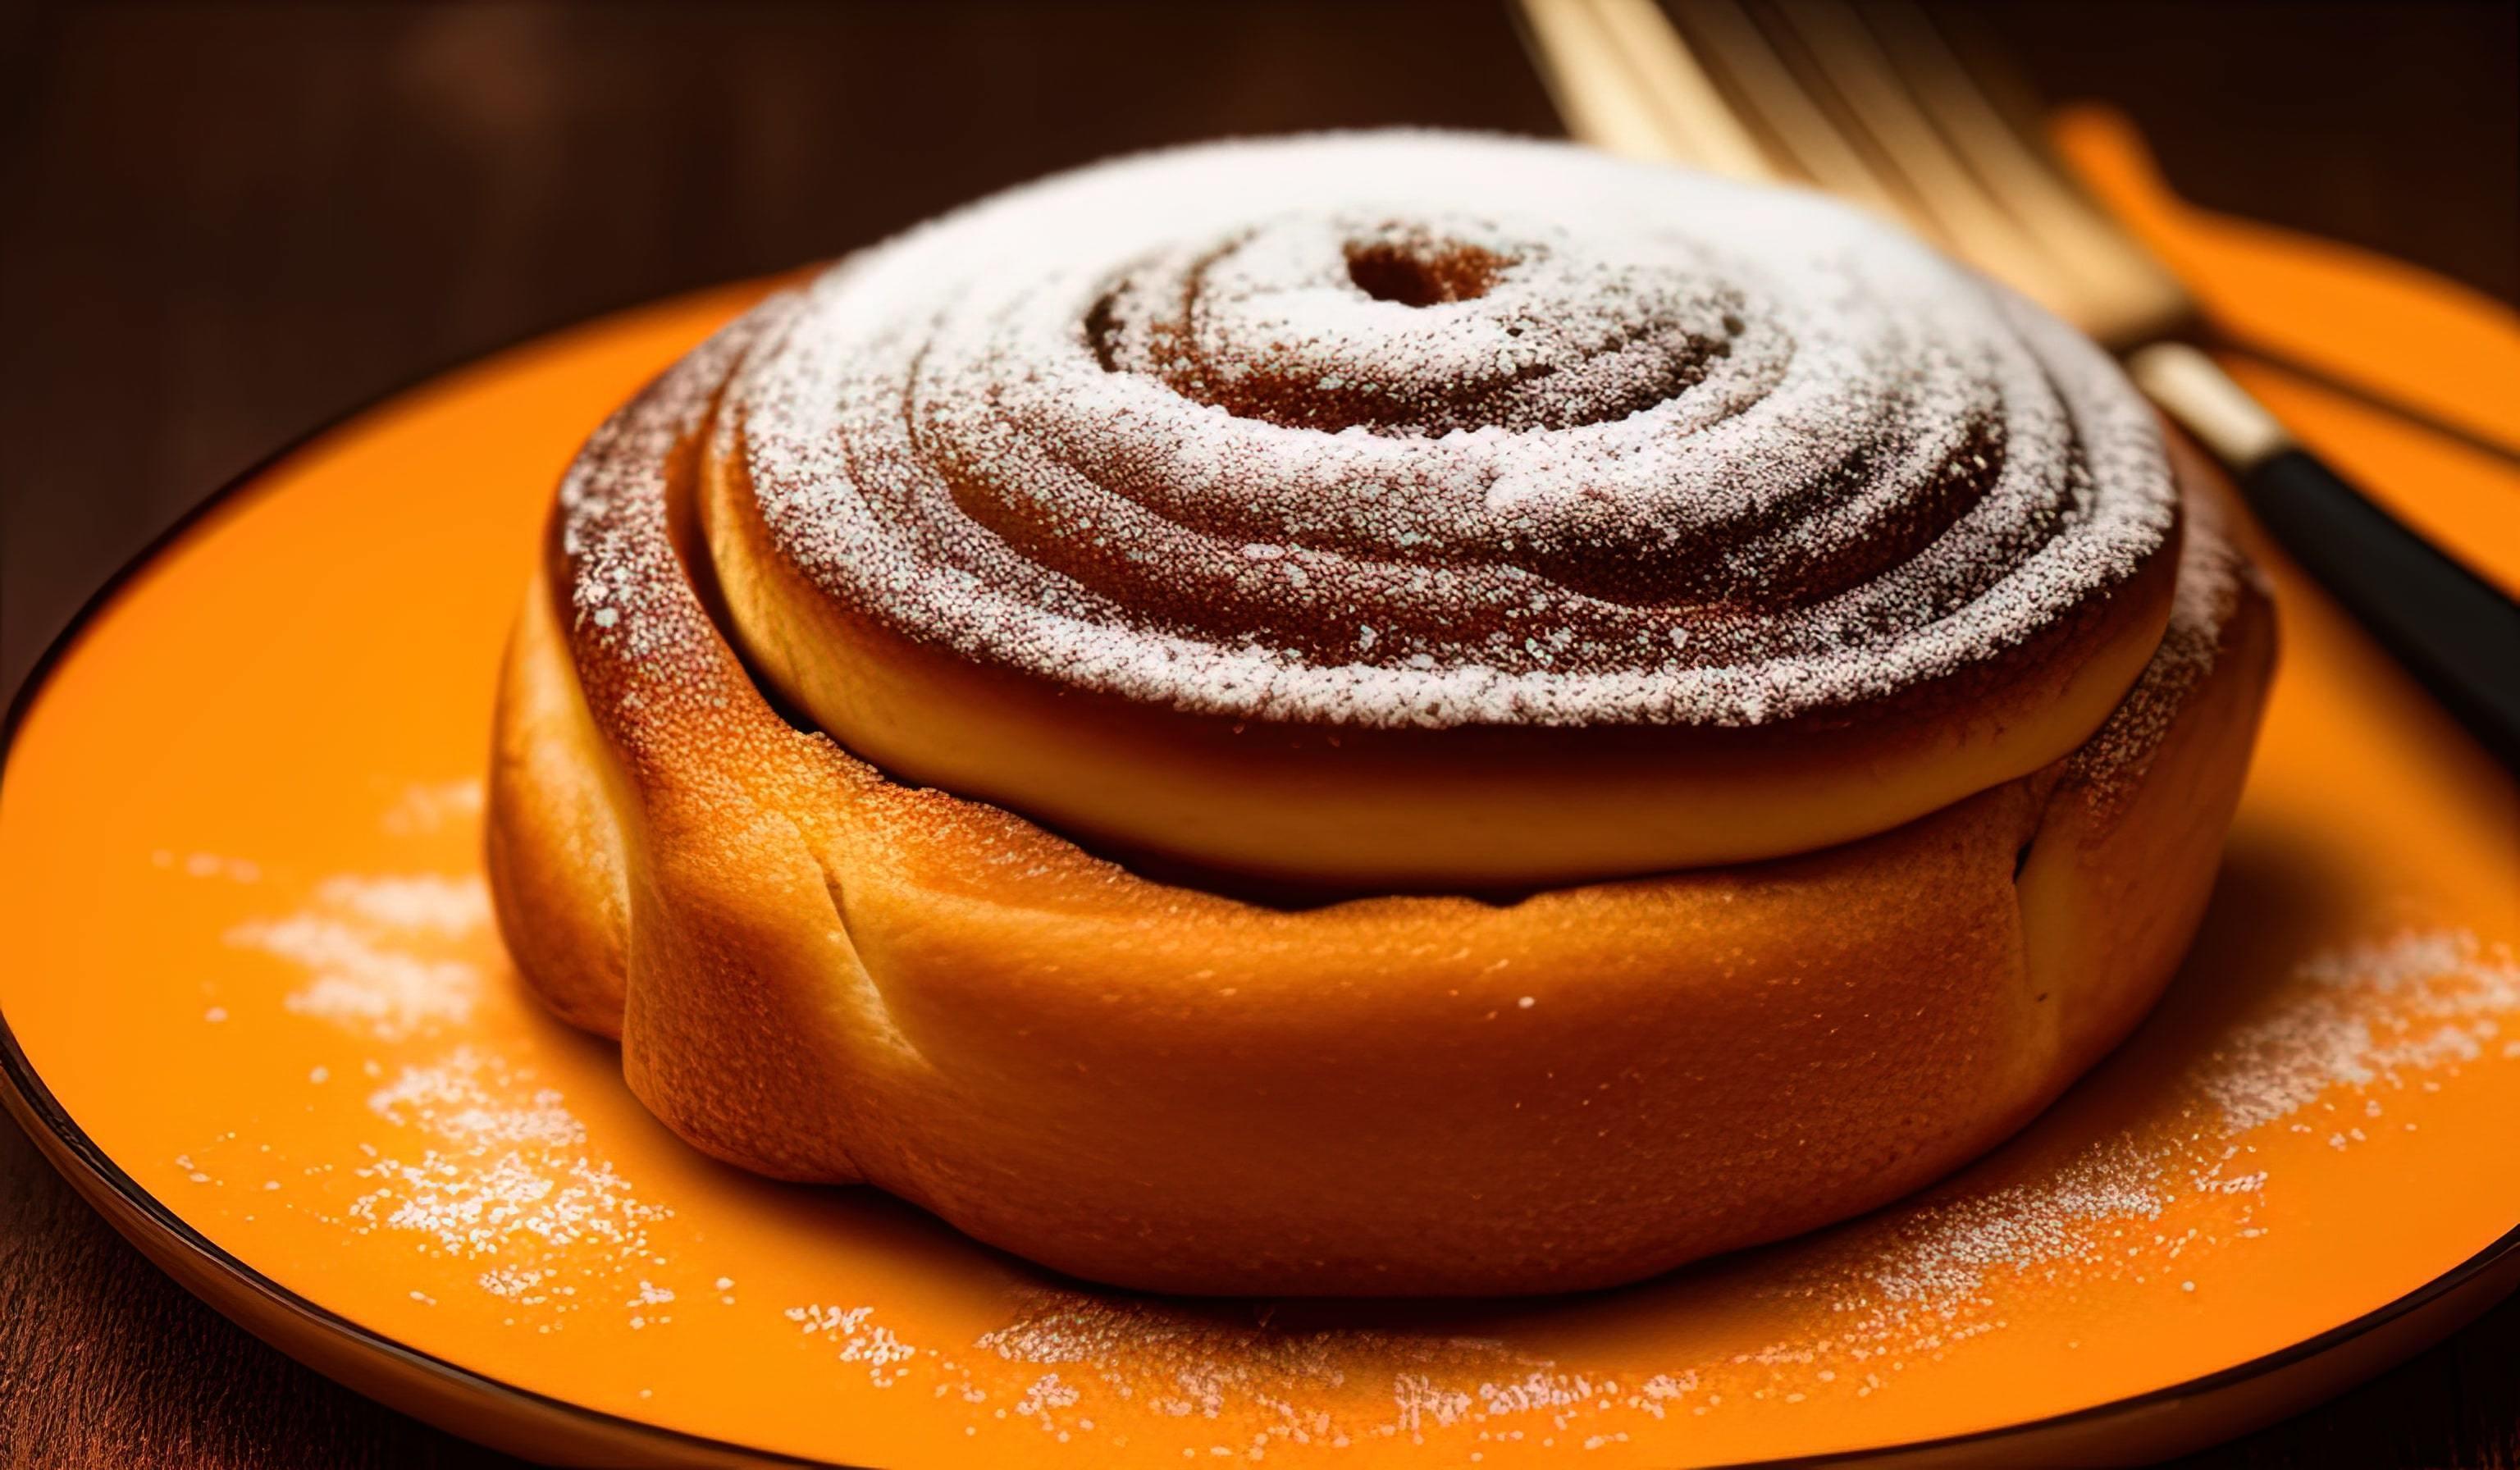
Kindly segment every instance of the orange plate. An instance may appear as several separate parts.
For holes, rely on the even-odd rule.
[[[13,1106],[88,1197],[186,1285],[317,1368],[458,1431],[552,1459],[839,1462],[1706,1464],[1838,1453],[1987,1460],[2139,1458],[2209,1441],[2298,1406],[2451,1329],[2520,1277],[2520,795],[2282,562],[2285,662],[2223,879],[2193,957],[2159,1013],[2089,1081],[2003,1149],[1934,1191],[1839,1228],[1611,1294],[1490,1305],[1192,1304],[1097,1291],[1031,1270],[872,1192],[771,1184],[710,1163],[660,1130],[622,1088],[613,1049],[552,1021],[519,993],[488,922],[476,847],[493,666],[558,470],[600,415],[749,297],[739,288],[630,313],[491,359],[329,431],[233,489],[101,601],[19,710],[0,792],[0,990]]]

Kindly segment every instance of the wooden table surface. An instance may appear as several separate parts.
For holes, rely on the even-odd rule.
[[[85,595],[186,506],[298,432],[438,368],[606,308],[837,252],[997,186],[1119,150],[1226,133],[1393,123],[1555,131],[1500,7],[1478,4],[997,4],[921,6],[155,6],[5,8],[0,34],[0,690],[14,689]],[[2397,253],[2509,300],[2520,293],[2520,43],[2510,5],[2091,3],[1964,6],[2049,95],[2115,101],[2145,126],[2178,188],[2199,201]],[[162,1278],[84,1207],[14,1128],[0,1124],[0,1464],[11,1466],[477,1466],[513,1463],[358,1399],[262,1346]],[[2323,1408],[2198,1458],[2195,1465],[2520,1466],[2520,1299],[2414,1361]]]

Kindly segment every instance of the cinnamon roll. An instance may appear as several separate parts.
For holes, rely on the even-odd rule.
[[[996,1244],[1089,1278],[1197,1292],[1509,1293],[1607,1284],[1828,1222],[1924,1183],[2017,1127],[2129,1028],[2165,982],[2202,909],[2272,655],[2270,609],[2216,522],[2210,483],[2097,349],[2019,298],[1831,201],[1528,142],[1406,133],[1199,147],[1109,163],[1002,195],[845,260],[727,328],[603,425],[570,468],[504,678],[489,814],[492,889],[519,969],[564,1017],[620,1038],[630,1085],[701,1148],[786,1179],[872,1181]]]

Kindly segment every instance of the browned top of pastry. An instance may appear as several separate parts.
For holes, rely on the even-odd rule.
[[[1758,725],[1865,702],[1995,664],[2110,596],[2170,540],[2175,502],[2152,417],[2099,351],[2015,296],[1821,198],[1615,160],[1556,144],[1393,133],[1194,148],[1110,163],[1003,195],[857,256],[762,310],[718,420],[719,451],[742,458],[778,549],[847,610],[981,665],[1190,713],[1347,726]]]

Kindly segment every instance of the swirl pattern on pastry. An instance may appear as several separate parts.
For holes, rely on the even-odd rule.
[[[1876,830],[2052,760],[2087,736],[2135,677],[2167,613],[2177,505],[2152,416],[2098,350],[2022,300],[1830,201],[1528,143],[1385,135],[1189,150],[1102,166],[1005,195],[857,256],[764,309],[715,410],[700,518],[739,643],[769,681],[838,740],[901,776],[1008,805],[1117,849],[1234,871],[1374,886],[1548,880],[1777,855]],[[1640,769],[1664,789],[1617,835],[1548,842],[1528,860],[1462,862],[1468,833],[1445,812],[1500,800],[1498,821],[1633,813]],[[1722,733],[1783,734],[1778,783],[1835,768],[1889,777],[1877,799],[1772,801]]]
[[[2152,417],[2092,346],[2030,306],[1893,233],[1826,201],[1669,172],[1639,188],[1638,169],[1552,149],[1378,139],[1243,148],[1228,169],[1206,152],[1157,156],[1030,189],[933,226],[826,275],[734,382],[726,431],[748,468],[777,550],[848,608],[972,660],[1192,712],[1364,725],[1770,722],[1973,668],[2113,591],[2164,544],[2174,505]],[[1149,199],[1172,244],[1147,251]]]

